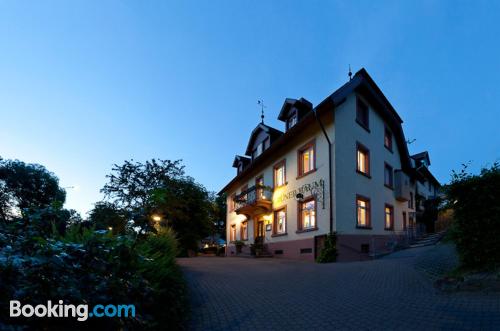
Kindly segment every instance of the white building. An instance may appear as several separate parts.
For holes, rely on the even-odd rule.
[[[284,132],[260,123],[252,132],[244,156],[236,156],[233,164],[238,174],[222,190],[228,197],[227,227],[228,255],[236,255],[235,241],[244,241],[243,253],[249,253],[251,244],[256,240],[263,240],[266,252],[275,256],[313,260],[320,250],[327,233],[335,231],[338,235],[339,261],[366,259],[405,243],[409,235],[415,235],[416,211],[415,197],[428,198],[436,194],[439,184],[428,170],[430,163],[427,152],[410,157],[401,124],[402,120],[367,72],[363,68],[349,81],[315,107],[305,99],[286,99],[278,117],[284,124]],[[425,186],[426,181],[432,184]]]

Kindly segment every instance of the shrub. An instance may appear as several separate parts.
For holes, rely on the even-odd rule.
[[[163,323],[173,329],[183,329],[186,313],[185,286],[178,268],[175,263],[176,239],[170,231],[165,232],[139,240],[133,236],[114,236],[107,231],[95,231],[78,227],[71,228],[62,236],[56,233],[51,236],[46,236],[45,229],[41,233],[36,217],[33,222],[20,219],[0,226],[0,329],[19,329],[76,330],[92,328],[114,330],[153,330],[158,328],[159,323]],[[21,318],[11,319],[7,316],[9,300],[18,300],[25,304],[37,304],[60,300],[74,304],[86,303],[91,307],[97,304],[134,304],[136,308],[136,318],[92,318],[80,323],[76,319],[46,318]]]
[[[451,182],[446,189],[448,204],[453,209],[454,221],[453,236],[460,258],[462,267],[466,269],[492,269],[500,267],[500,220],[500,206],[498,202],[500,198],[500,166],[496,162],[490,169],[483,169],[479,175],[473,175],[466,173],[465,168],[459,173],[453,173]]]
[[[316,260],[316,262],[321,263],[327,263],[336,262],[336,261],[338,254],[336,246],[337,241],[337,237],[336,232],[335,232],[328,234],[325,240],[325,244],[319,255]]]

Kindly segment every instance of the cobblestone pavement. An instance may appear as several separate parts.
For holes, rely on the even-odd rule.
[[[443,270],[451,268],[457,260],[450,245],[436,245],[397,252],[382,259],[365,262],[322,264],[277,259],[209,258],[178,259],[184,271],[191,290],[192,312],[191,329],[197,330],[357,330],[500,330],[500,294],[467,292],[444,294],[434,289],[432,280]]]

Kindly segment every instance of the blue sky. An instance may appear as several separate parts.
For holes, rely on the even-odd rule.
[[[84,212],[102,197],[99,192],[113,164],[131,158],[142,161],[150,158],[183,159],[188,173],[211,190],[217,191],[236,174],[231,164],[235,154],[244,152],[249,134],[259,120],[258,98],[266,102],[266,123],[283,128],[276,118],[285,97],[305,97],[315,105],[347,80],[348,63],[355,70],[365,67],[402,117],[407,138],[416,140],[409,148],[411,152],[430,151],[431,169],[441,182],[449,181],[451,171],[470,159],[474,171],[500,158],[499,118],[500,90],[500,3],[475,1],[196,1],[0,1],[0,156],[43,164],[59,176],[62,186],[79,186],[68,190],[67,207]]]

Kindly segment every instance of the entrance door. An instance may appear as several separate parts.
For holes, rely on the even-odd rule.
[[[262,220],[258,220],[257,222],[256,237],[264,237],[265,230],[264,227],[264,221]]]

